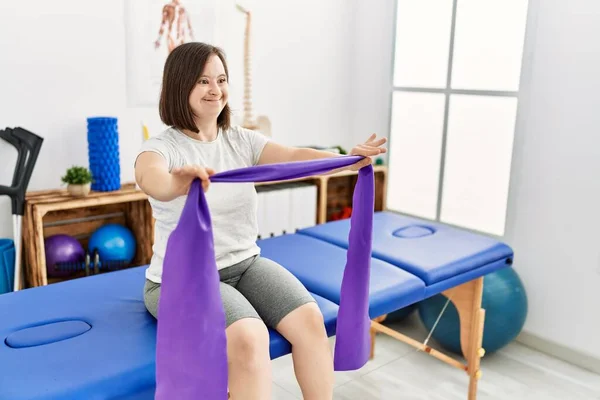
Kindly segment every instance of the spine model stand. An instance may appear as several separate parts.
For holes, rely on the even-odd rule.
[[[251,18],[252,16],[250,11],[239,4],[235,6],[246,15],[246,24],[244,38],[244,102],[243,100],[244,108],[244,115],[242,125],[245,128],[255,130],[259,128],[259,124],[253,110],[252,101],[252,83],[251,42]]]

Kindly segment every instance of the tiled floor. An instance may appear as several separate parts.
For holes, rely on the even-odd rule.
[[[349,372],[336,372],[336,383],[334,399],[349,400],[409,399],[414,400],[467,400],[468,379],[466,374],[428,355],[418,352],[414,348],[380,333],[377,339],[375,358],[360,370]],[[517,343],[513,343],[497,353],[486,355],[482,360],[482,377],[479,384],[478,400],[518,400],[522,399],[541,400],[600,400],[600,376],[543,354]],[[294,376],[291,355],[273,361],[273,399],[282,400],[302,399],[301,392]],[[428,335],[414,314],[406,321],[389,326],[422,341]],[[436,346],[433,340],[430,344]]]

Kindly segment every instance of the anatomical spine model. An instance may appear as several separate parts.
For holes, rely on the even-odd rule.
[[[167,28],[167,39],[168,53],[170,53],[178,46],[186,42],[186,29],[187,31],[187,36],[191,40],[193,40],[193,32],[188,15],[180,0],[172,0],[171,2],[163,6],[162,13],[162,19],[159,32],[159,35],[155,43],[155,48],[160,48],[161,40],[166,28]]]
[[[251,36],[252,28],[251,24],[252,18],[251,12],[245,7],[239,4],[235,4],[238,10],[245,14],[246,18],[246,22],[244,38],[244,113],[242,127],[253,130],[258,130],[263,134],[270,137],[271,135],[271,121],[267,116],[263,115],[255,116],[252,103],[252,67],[251,58],[252,54],[251,49]]]
[[[244,116],[242,126],[245,128],[254,130],[258,128],[258,123],[252,107],[252,84],[251,43],[251,12],[237,3],[237,8],[246,15],[246,24],[244,38],[244,102],[243,100],[244,108]]]

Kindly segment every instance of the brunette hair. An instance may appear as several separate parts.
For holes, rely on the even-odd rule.
[[[194,115],[189,103],[189,96],[196,84],[207,62],[212,55],[217,55],[223,63],[226,76],[229,81],[229,74],[224,53],[220,48],[202,42],[191,42],[176,47],[168,56],[165,63],[163,74],[159,106],[159,115],[164,124],[180,129],[186,129],[198,134],[198,129],[194,122]],[[230,129],[231,119],[231,109],[227,103],[217,118],[217,126],[225,130]]]

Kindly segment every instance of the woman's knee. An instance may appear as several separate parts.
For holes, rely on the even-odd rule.
[[[298,309],[301,314],[302,327],[304,327],[308,334],[312,333],[320,337],[325,332],[324,323],[324,318],[317,304],[313,302],[305,304]]]
[[[229,362],[239,367],[249,370],[259,370],[264,368],[266,363],[270,362],[269,349],[269,332],[262,320],[255,318],[244,318],[233,323],[226,329],[227,343],[227,349]]]
[[[318,306],[315,302],[310,302],[299,307],[290,313],[278,324],[277,329],[293,344],[297,344],[304,341],[327,340],[327,336],[324,324],[324,318]]]

